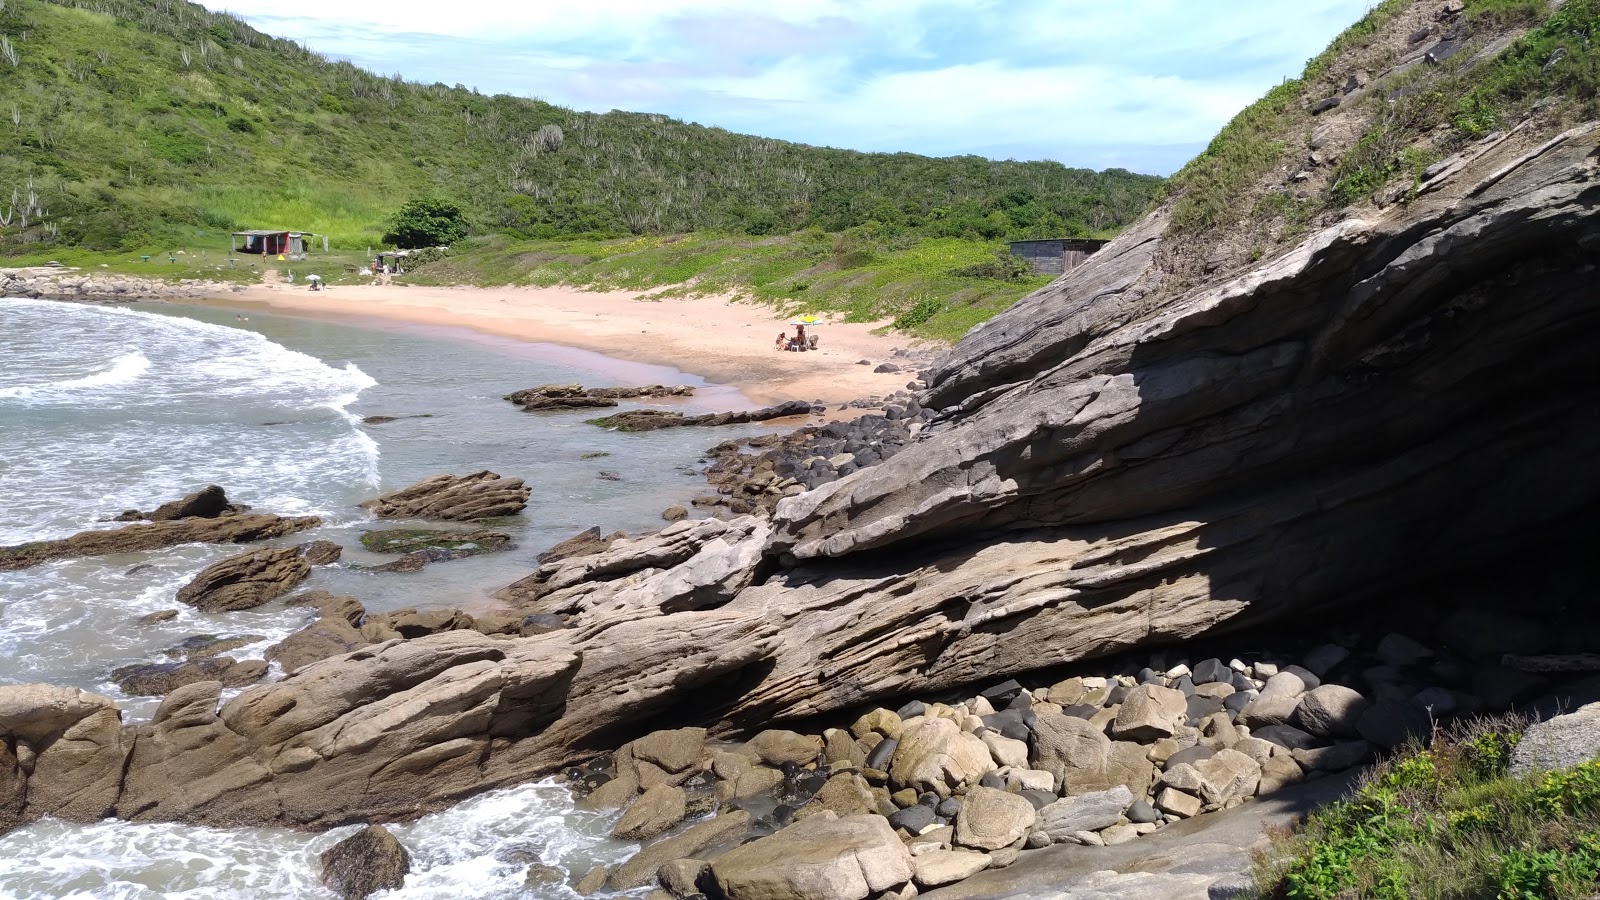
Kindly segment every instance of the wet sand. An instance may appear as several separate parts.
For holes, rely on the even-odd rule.
[[[375,319],[435,326],[453,326],[502,337],[581,348],[622,360],[671,367],[737,388],[757,405],[793,400],[821,400],[830,404],[898,391],[916,376],[912,372],[874,374],[877,364],[893,361],[892,350],[910,345],[906,336],[872,334],[883,323],[859,324],[828,323],[819,328],[820,350],[803,353],[776,351],[773,344],[777,332],[795,330],[769,307],[718,297],[648,300],[634,292],[589,292],[567,287],[537,288],[482,288],[391,285],[333,286],[317,292],[298,286],[264,283],[227,296],[222,302],[230,306],[261,304],[278,313]]]

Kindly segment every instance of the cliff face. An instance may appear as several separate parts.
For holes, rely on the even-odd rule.
[[[366,647],[248,691],[217,709],[215,689],[174,696],[152,724],[118,731],[104,705],[77,698],[72,716],[21,689],[0,689],[0,734],[16,757],[14,817],[56,815],[315,824],[415,814],[483,788],[520,781],[657,727],[703,722],[729,731],[1004,678],[1070,661],[1303,614],[1516,553],[1598,506],[1600,441],[1600,125],[1587,123],[1546,140],[1523,128],[1477,143],[1427,169],[1407,202],[1360,208],[1271,257],[1238,264],[1194,288],[1164,268],[1173,238],[1170,207],[1153,214],[1083,266],[971,335],[932,368],[922,405],[942,411],[923,438],[882,464],[779,504],[773,521],[679,522],[660,533],[545,565],[513,592],[526,612],[567,615],[569,627],[526,639],[439,635]],[[207,771],[205,791],[161,791],[164,771]]]

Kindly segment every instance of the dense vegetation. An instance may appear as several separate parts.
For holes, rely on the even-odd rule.
[[[0,252],[39,254],[41,246],[119,251],[196,245],[234,227],[294,227],[330,235],[335,247],[361,248],[382,242],[385,227],[403,201],[428,195],[458,202],[475,233],[503,233],[522,239],[709,231],[763,235],[813,228],[832,233],[871,223],[886,233],[992,241],[1005,237],[1104,234],[1132,221],[1161,189],[1161,180],[1117,170],[1097,173],[1050,163],[858,153],[749,137],[642,113],[586,114],[523,98],[482,95],[463,86],[423,85],[367,72],[257,32],[234,17],[175,0],[3,0],[0,17],[0,209],[11,207],[0,229]]]
[[[1351,797],[1313,813],[1305,827],[1282,841],[1257,872],[1257,891],[1260,897],[1313,900],[1354,897],[1402,900],[1576,900],[1593,897],[1600,886],[1600,761],[1587,762],[1573,769],[1515,777],[1508,774],[1509,758],[1519,738],[1518,723],[1479,722],[1437,737],[1431,749],[1414,749],[1374,769]]]

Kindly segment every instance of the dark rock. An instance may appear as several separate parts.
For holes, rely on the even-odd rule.
[[[1025,789],[1020,791],[1020,795],[1029,801],[1037,811],[1057,801],[1059,797],[1054,793],[1035,789]]]
[[[618,399],[631,399],[693,396],[695,389],[685,386],[664,386],[588,388],[575,384],[561,385],[546,385],[514,392],[503,398],[519,406],[526,412],[553,411],[615,407]]]
[[[186,662],[137,664],[118,668],[111,673],[111,678],[126,694],[138,696],[161,696],[188,685],[211,681],[221,682],[224,687],[242,687],[259,681],[267,672],[267,663],[257,660],[237,661],[231,657],[221,656]]]
[[[215,518],[225,515],[238,514],[248,510],[248,506],[233,504],[227,499],[223,487],[210,485],[177,501],[166,503],[147,513],[130,510],[118,516],[115,521],[134,521],[145,520],[153,522],[174,521],[193,518]]]
[[[1310,734],[1290,725],[1271,725],[1251,730],[1251,736],[1267,741],[1290,750],[1301,749],[1310,749],[1321,746],[1326,742]]]
[[[1101,707],[1094,706],[1086,704],[1079,704],[1063,708],[1062,712],[1065,715],[1083,719],[1091,719],[1101,711]]]
[[[179,611],[175,609],[169,609],[167,610],[162,610],[148,614],[138,619],[135,624],[141,626],[147,626],[173,620],[178,617]]]
[[[1153,823],[1161,821],[1161,815],[1147,800],[1137,799],[1128,809],[1125,814],[1129,821],[1136,824]]]
[[[225,559],[205,568],[176,594],[178,601],[208,612],[222,612],[255,608],[288,593],[310,575],[313,566],[337,560],[340,554],[339,545],[324,541],[314,541],[300,546],[258,550]]]
[[[1192,667],[1191,676],[1193,683],[1197,685],[1222,682],[1230,682],[1234,673],[1224,662],[1216,658],[1212,658],[1203,661]]]
[[[1505,667],[1491,667],[1479,671],[1472,677],[1472,692],[1482,699],[1487,708],[1493,711],[1502,712],[1509,710],[1518,702],[1531,696],[1547,682],[1539,675]]]
[[[681,506],[673,506],[664,510],[662,514],[663,521],[674,522],[687,519],[689,515],[688,508]]]
[[[898,709],[896,713],[899,718],[904,720],[919,716],[925,715],[927,708],[925,704],[920,701],[915,700],[907,703]]]
[[[901,367],[895,364],[889,363],[883,363],[874,368],[874,373],[890,374],[902,371]]]
[[[1413,703],[1388,700],[1381,700],[1370,707],[1357,721],[1356,728],[1362,737],[1383,749],[1394,749],[1413,741],[1426,745],[1430,741],[1433,723],[1427,710]]]
[[[1551,646],[1549,634],[1542,626],[1523,618],[1503,613],[1472,608],[1458,609],[1447,617],[1441,629],[1441,636],[1448,647],[1473,659],[1498,661],[1505,654],[1535,654],[1545,651]]]
[[[1254,698],[1251,693],[1247,693],[1242,691],[1238,691],[1222,699],[1224,709],[1234,713],[1242,712]]]
[[[1224,709],[1224,699],[1202,696],[1189,696],[1186,704],[1188,724],[1194,725],[1208,716]]]
[[[1325,99],[1313,104],[1310,111],[1312,115],[1318,115],[1338,107],[1342,102],[1342,98],[1338,96],[1334,96]]]
[[[921,804],[917,804],[897,811],[889,817],[889,824],[898,829],[902,829],[912,834],[918,834],[923,829],[935,823],[936,811],[932,808]]]
[[[560,630],[567,627],[567,623],[561,616],[553,614],[531,614],[523,618],[519,633],[523,636],[530,636]]]
[[[894,754],[898,747],[898,739],[885,739],[876,745],[867,755],[865,762],[865,768],[887,771]]]
[[[322,883],[345,900],[360,900],[379,891],[400,889],[410,868],[410,855],[387,829],[379,825],[370,825],[351,837],[341,841],[320,855]]]
[[[939,817],[950,818],[955,817],[962,807],[962,801],[956,798],[949,798],[938,803],[934,810]]]
[[[1011,679],[982,691],[980,695],[989,701],[997,709],[1007,705],[1022,693],[1022,686],[1017,680]]]

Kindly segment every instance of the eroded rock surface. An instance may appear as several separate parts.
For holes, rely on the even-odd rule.
[[[592,420],[590,424],[626,432],[651,431],[677,427],[709,427],[767,421],[782,418],[811,415],[812,405],[805,401],[790,401],[785,403],[754,410],[688,416],[681,413],[650,409],[632,410]]]
[[[155,522],[130,524],[119,528],[85,531],[63,539],[41,541],[0,548],[0,571],[13,571],[60,559],[155,550],[187,543],[246,543],[280,537],[317,527],[322,523],[318,517],[283,517],[267,514],[241,514],[204,518],[189,518]]]
[[[208,612],[224,612],[255,608],[288,593],[308,577],[314,565],[332,564],[342,554],[339,545],[326,541],[313,541],[299,546],[258,550],[225,559],[205,568],[177,593],[178,601]]]
[[[662,386],[586,388],[578,384],[552,384],[518,391],[505,396],[506,400],[529,412],[616,407],[619,399],[682,397],[694,396],[694,389],[686,386]]]
[[[504,477],[485,470],[470,475],[460,476],[445,474],[430,477],[408,488],[378,497],[360,504],[379,518],[403,518],[451,521],[469,521],[515,515],[524,509],[531,492],[521,479]]]

